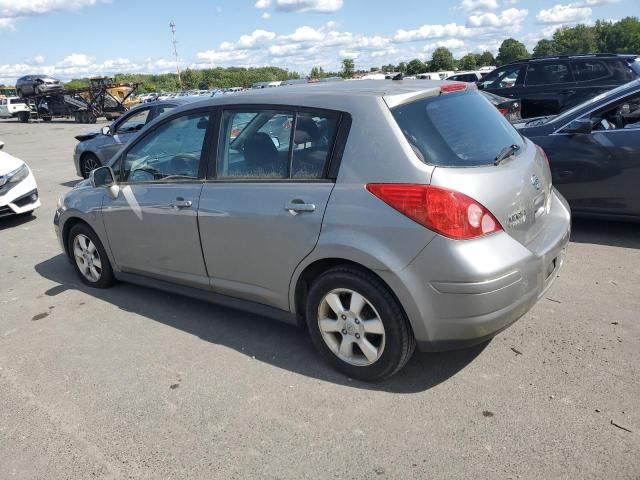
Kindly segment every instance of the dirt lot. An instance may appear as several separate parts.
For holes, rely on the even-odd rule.
[[[566,264],[552,290],[529,314],[488,344],[467,351],[416,355],[404,371],[386,383],[364,384],[344,378],[322,363],[304,332],[266,319],[124,283],[104,292],[84,288],[59,250],[52,224],[57,198],[77,181],[72,161],[74,135],[91,127],[71,123],[23,124],[0,120],[0,139],[6,143],[6,151],[27,161],[37,177],[43,205],[35,217],[0,221],[0,478],[38,479],[125,478],[425,478],[640,479],[640,225],[576,221]]]

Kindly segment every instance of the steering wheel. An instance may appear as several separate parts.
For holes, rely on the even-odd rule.
[[[171,158],[168,165],[168,170],[173,173],[164,178],[178,176],[183,177],[187,176],[192,177],[197,177],[198,173],[198,167],[200,158],[199,155],[188,153],[180,153]],[[192,170],[188,167],[195,166],[195,175],[189,175]]]

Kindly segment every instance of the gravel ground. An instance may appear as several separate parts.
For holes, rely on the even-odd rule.
[[[564,270],[546,298],[516,324],[489,343],[469,350],[436,354],[416,354],[404,370],[386,383],[364,384],[344,378],[323,364],[303,331],[256,316],[124,283],[103,292],[83,287],[60,252],[52,224],[57,197],[77,181],[72,162],[74,135],[91,127],[60,121],[44,124],[0,120],[0,139],[6,143],[6,151],[26,161],[36,174],[43,204],[34,217],[0,221],[0,478],[39,479],[120,478],[204,479],[219,478],[425,478],[640,479],[640,225],[577,221]]]

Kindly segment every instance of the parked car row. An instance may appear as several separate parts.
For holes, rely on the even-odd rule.
[[[140,283],[261,313],[306,326],[317,349],[336,368],[355,379],[374,380],[394,374],[410,359],[414,349],[439,350],[478,343],[496,334],[527,312],[552,284],[563,262],[570,229],[570,207],[552,185],[550,168],[541,149],[520,134],[472,84],[415,80],[382,85],[379,81],[342,82],[264,89],[188,103],[150,118],[110,160],[61,198],[53,220],[60,243],[83,282],[104,289],[116,279]]]

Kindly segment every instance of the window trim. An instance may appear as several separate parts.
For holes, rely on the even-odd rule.
[[[524,88],[531,88],[553,86],[567,86],[576,83],[572,68],[569,61],[554,61],[552,62],[538,62],[527,64],[524,74],[523,83]],[[560,64],[565,65],[569,74],[570,78],[568,82],[547,83],[543,83],[535,84],[531,85],[527,83],[528,71],[531,65],[539,65],[544,66],[552,64]]]
[[[116,156],[111,164],[120,162],[119,171],[119,178],[124,179],[124,164],[129,151],[142,141],[161,127],[179,117],[193,115],[200,113],[205,113],[209,114],[209,124],[206,130],[202,148],[198,174],[198,179],[190,181],[173,181],[166,182],[160,181],[138,182],[126,182],[121,180],[117,183],[120,185],[163,185],[176,184],[180,185],[202,183],[206,181],[209,163],[209,157],[211,154],[211,139],[217,107],[211,106],[197,108],[173,112],[168,114],[146,131],[134,139],[125,149],[120,155]],[[179,109],[179,107],[173,110]]]
[[[288,104],[253,103],[239,104],[218,105],[217,123],[215,127],[215,146],[212,150],[212,159],[209,163],[214,167],[213,174],[209,173],[206,177],[206,183],[270,183],[274,184],[295,183],[335,183],[351,125],[351,115],[344,111]],[[260,178],[235,178],[229,177],[219,178],[217,161],[220,145],[220,139],[222,124],[222,119],[225,111],[254,111],[273,110],[293,113],[295,123],[299,113],[309,113],[338,115],[336,130],[324,169],[322,178],[292,178],[290,170],[287,178],[272,178],[268,179]],[[291,155],[293,151],[290,139],[290,158],[289,170],[291,167]],[[291,136],[296,132],[293,128]],[[347,116],[349,121],[344,121]]]

